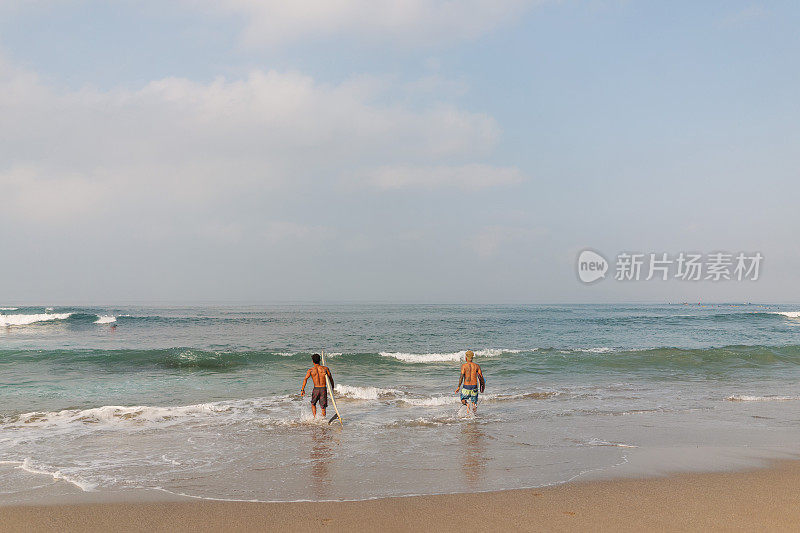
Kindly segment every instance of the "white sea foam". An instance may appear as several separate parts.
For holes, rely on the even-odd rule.
[[[404,420],[397,420],[387,425],[391,428],[412,427],[436,427],[449,424],[460,423],[463,416],[459,415],[460,411],[454,415],[434,417],[421,417],[413,419]]]
[[[550,391],[539,391],[510,394],[486,394],[480,396],[481,401],[498,402],[521,400],[542,400],[552,398],[562,393],[558,391],[548,390]]]
[[[791,311],[787,312],[773,312],[773,314],[777,314],[782,315],[789,318],[800,318],[800,311]]]
[[[480,403],[486,402],[491,403],[526,400],[547,399],[555,396],[560,393],[553,391],[537,391],[535,392],[508,394],[482,394],[478,397]],[[409,405],[423,407],[434,407],[458,404],[461,400],[457,393],[452,395],[440,395],[420,398],[406,397],[400,398],[399,401]]]
[[[767,396],[745,395],[732,395],[726,398],[727,401],[744,402],[753,402],[776,401],[791,401],[800,400],[800,397],[794,396]]]
[[[290,357],[302,354],[304,352],[272,352],[277,355],[285,357]],[[325,352],[325,357],[335,357],[340,356],[343,354],[339,352]]]
[[[43,314],[28,314],[6,315],[0,314],[0,327],[7,326],[19,326],[42,322],[58,320],[63,320],[68,318],[74,313],[47,313]]]
[[[337,384],[334,391],[343,398],[370,400],[396,401],[408,405],[422,407],[434,407],[455,404],[461,401],[458,394],[448,395],[439,395],[424,397],[412,397],[404,391],[388,388],[351,386],[342,384]],[[537,391],[521,393],[501,394],[485,394],[480,396],[480,402],[501,402],[525,400],[547,399],[559,395],[558,391]]]
[[[391,398],[401,394],[403,392],[395,389],[386,389],[375,387],[363,387],[340,384],[336,384],[335,389],[336,392],[343,397],[348,398],[355,399],[376,400],[382,398]]]
[[[35,465],[30,458],[27,458],[20,462],[18,468],[30,473],[40,475],[49,475],[55,480],[60,480],[72,484],[85,492],[90,492],[96,490],[97,484],[86,481],[76,476],[65,474],[57,469],[53,470],[43,466]]]
[[[230,407],[220,402],[216,405],[212,403],[173,407],[135,406],[105,406],[81,410],[71,409],[54,412],[32,412],[21,414],[11,425],[30,427],[37,426],[43,426],[64,425],[76,423],[109,425],[123,423],[136,423],[173,420],[177,417],[183,417],[201,414],[208,414],[229,411]]]
[[[42,427],[68,427],[77,425],[93,427],[99,427],[122,425],[171,424],[198,418],[222,415],[228,416],[242,415],[252,417],[265,409],[290,399],[290,396],[277,396],[268,398],[257,398],[246,400],[229,400],[181,406],[118,406],[110,405],[86,409],[70,409],[54,412],[30,412],[11,417],[6,417],[0,425],[0,429]]]
[[[463,358],[463,352],[447,353],[431,353],[419,354],[399,352],[380,352],[380,355],[384,357],[391,357],[405,362],[416,363],[440,362],[451,361],[458,361]]]
[[[451,396],[436,396],[424,398],[403,398],[401,401],[410,405],[429,407],[456,404],[460,403],[460,398],[456,394]]]
[[[304,406],[296,411],[294,415],[277,417],[269,416],[260,416],[256,419],[256,423],[260,426],[265,427],[287,427],[291,428],[303,426],[328,426],[328,420],[324,417],[314,417],[311,410]]]
[[[18,310],[18,308],[16,307],[0,307],[0,311],[11,311]]]
[[[583,347],[575,347],[561,348],[555,349],[556,353],[567,355],[573,355],[589,353],[594,353],[599,354],[610,353],[614,351],[614,348],[610,347],[601,346],[599,347],[591,347],[587,348]]]
[[[404,362],[416,363],[446,362],[451,361],[455,362],[465,360],[466,350],[462,351],[449,353],[424,353],[386,352],[380,352],[381,356],[394,358]],[[476,357],[495,357],[505,353],[518,353],[523,350],[509,349],[484,349],[474,351]]]
[[[280,351],[282,352],[271,352],[277,355],[287,357],[291,357],[302,354],[303,352]],[[343,353],[335,352],[329,352],[331,353],[326,352],[324,357],[332,357],[341,356]]]
[[[611,447],[634,448],[638,448],[638,446],[617,442],[613,442],[607,441],[597,438],[593,438],[583,442],[579,442],[579,444],[587,446],[607,446]]]
[[[100,315],[96,321],[93,322],[96,324],[104,324],[113,323],[117,321],[117,317],[113,316],[104,315]]]

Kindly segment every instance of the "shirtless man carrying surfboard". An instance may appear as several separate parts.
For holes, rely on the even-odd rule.
[[[322,417],[326,417],[326,410],[328,402],[328,397],[326,385],[326,374],[330,382],[331,389],[335,388],[332,375],[329,368],[320,364],[321,358],[320,354],[312,354],[312,361],[314,366],[308,370],[303,381],[301,392],[301,398],[305,393],[305,387],[310,376],[312,378],[314,386],[311,398],[311,403],[313,416],[316,417],[316,403],[320,403]]]
[[[485,381],[480,366],[473,362],[474,355],[473,351],[469,350],[466,353],[466,361],[461,367],[459,384],[455,391],[456,393],[461,392],[461,403],[469,408],[468,401],[472,404],[471,410],[473,413],[477,410],[478,394],[478,382],[480,382],[480,392],[483,393],[485,389]]]

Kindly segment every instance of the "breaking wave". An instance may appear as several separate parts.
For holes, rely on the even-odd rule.
[[[397,359],[404,362],[415,363],[428,363],[437,362],[460,361],[465,360],[466,349],[462,351],[447,353],[416,353],[394,352],[380,352],[379,355],[383,357],[389,357]],[[473,351],[477,357],[495,357],[506,353],[511,354],[519,353],[523,350],[503,349],[485,349]]]
[[[75,313],[45,313],[41,314],[14,314],[8,315],[0,314],[0,327],[7,326],[22,326],[42,322],[58,320],[64,320],[70,318]]]
[[[775,314],[780,315],[787,317],[788,318],[800,318],[800,311],[790,311],[788,312],[775,312],[771,314]]]
[[[363,387],[338,384],[335,387],[335,392],[339,395],[344,398],[368,400],[391,399],[404,394],[403,392],[395,389],[386,389],[375,387]]]
[[[783,366],[794,368],[800,364],[800,345],[776,346],[755,346],[739,345],[714,348],[677,348],[671,347],[636,350],[623,350],[604,347],[579,349],[541,348],[526,350],[511,350],[489,349],[477,351],[478,361],[499,365],[492,371],[499,374],[526,372],[595,371],[626,372],[680,370],[690,372],[723,371],[747,368]],[[28,350],[0,349],[0,360],[11,362],[49,361],[70,364],[92,365],[120,370],[136,370],[143,367],[211,371],[220,372],[231,371],[252,365],[258,366],[273,362],[288,363],[293,360],[299,365],[308,365],[308,353],[277,350],[261,351],[211,350],[178,347],[162,349],[122,349],[114,350],[92,349]],[[346,353],[336,356],[348,364],[387,368],[393,365],[424,364],[457,365],[465,352],[441,353],[418,353],[380,352],[376,353]]]

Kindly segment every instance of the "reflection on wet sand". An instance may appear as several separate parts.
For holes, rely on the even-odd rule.
[[[328,499],[328,489],[331,484],[329,467],[333,457],[332,446],[329,428],[323,427],[311,427],[311,436],[312,446],[310,455],[311,461],[311,485],[316,499]]]
[[[462,469],[466,482],[472,487],[478,486],[483,476],[486,466],[487,459],[486,452],[487,448],[486,441],[486,436],[478,421],[469,421],[461,424],[461,431],[462,433],[460,441],[462,446]]]

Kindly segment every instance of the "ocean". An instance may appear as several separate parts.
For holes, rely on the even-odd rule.
[[[3,307],[0,311],[0,503],[22,503],[86,492],[116,496],[145,491],[196,498],[258,501],[345,500],[421,494],[471,492],[545,486],[579,479],[742,468],[800,454],[800,305],[491,305],[288,304],[279,305],[210,307]],[[312,419],[309,401],[298,396],[312,353],[324,350],[336,382],[337,401],[345,427]],[[475,417],[465,412],[454,392],[466,348],[474,350],[488,382]]]

